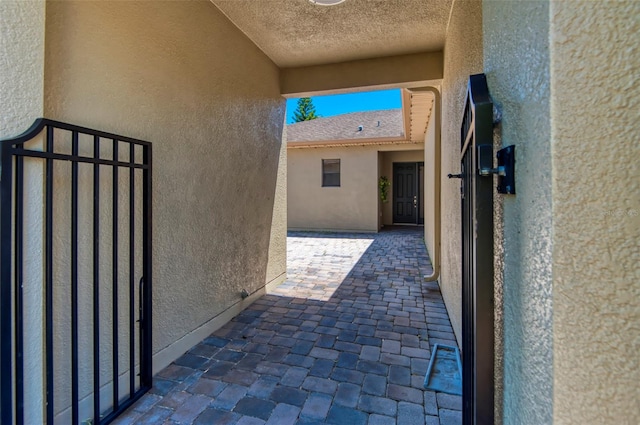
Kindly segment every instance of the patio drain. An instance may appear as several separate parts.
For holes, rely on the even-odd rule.
[[[461,375],[462,369],[459,351],[457,347],[438,344],[435,344],[433,352],[425,378],[424,384],[424,388],[434,391],[442,392],[455,395],[462,395],[462,382]]]

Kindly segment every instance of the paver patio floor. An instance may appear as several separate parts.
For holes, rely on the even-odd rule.
[[[431,266],[422,239],[422,228],[395,228],[375,234],[290,232],[288,239],[288,279],[271,293],[262,297],[235,318],[154,377],[154,387],[114,423],[119,424],[233,424],[244,425],[273,424],[371,424],[428,425],[461,424],[461,397],[424,390],[423,383],[434,343],[455,344],[447,313],[437,284],[423,282],[422,276],[431,273]]]

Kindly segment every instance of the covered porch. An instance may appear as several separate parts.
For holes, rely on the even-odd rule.
[[[145,400],[126,412],[131,422],[206,422],[216,408],[192,388],[199,380],[220,390],[217,400],[233,384],[231,376],[204,376],[215,362],[258,375],[236,402],[250,396],[273,404],[268,421],[279,422],[282,400],[249,391],[262,377],[308,394],[287,411],[304,421],[334,421],[336,408],[373,423],[404,419],[403,411],[416,411],[417,398],[392,398],[389,391],[393,384],[413,394],[424,359],[401,351],[428,350],[441,330],[429,328],[429,314],[441,315],[443,304],[435,301],[437,284],[458,342],[470,335],[463,329],[463,221],[461,216],[461,148],[475,145],[461,132],[470,75],[485,74],[493,104],[483,121],[490,132],[485,144],[494,148],[516,146],[517,194],[497,194],[484,211],[494,224],[484,265],[494,271],[487,294],[496,296],[492,309],[495,325],[480,342],[495,341],[486,372],[487,391],[493,402],[483,403],[488,418],[478,423],[639,423],[640,368],[638,368],[638,123],[633,102],[639,98],[637,41],[640,2],[466,1],[466,0],[345,0],[334,7],[318,6],[315,0],[105,1],[0,0],[0,140],[15,138],[40,117],[99,131],[95,138],[72,132],[41,135],[29,146],[33,159],[20,159],[25,151],[3,142],[0,210],[0,422],[9,424],[106,424],[145,394]],[[325,291],[306,281],[305,297],[275,295],[272,290],[286,280],[287,196],[285,98],[402,87],[432,96],[433,112],[424,138],[425,238],[436,284],[400,279],[404,259],[381,270],[376,262],[349,278],[325,301],[312,297]],[[123,168],[150,170],[150,164],[137,164],[135,149],[128,151],[109,133],[153,143],[153,180],[148,179],[148,215],[127,194],[140,194],[134,171],[126,177]],[[276,362],[309,371],[298,386],[282,384],[283,376],[238,367],[272,351],[288,353]],[[416,327],[418,343],[358,344],[357,338],[378,338],[375,332],[394,332],[393,327]],[[366,373],[357,368],[378,350],[386,392],[370,393]],[[307,378],[332,379],[338,384],[328,405],[303,386]],[[379,328],[381,309],[424,316],[425,329],[392,315],[392,331]],[[430,421],[446,421],[454,407],[422,399],[423,414]],[[338,335],[319,333],[320,321],[337,319],[332,329],[355,332],[355,341],[338,341]],[[337,404],[340,385],[358,385],[360,393],[354,402]],[[264,421],[235,407],[224,409],[238,424]],[[328,358],[335,363],[327,378],[312,374],[313,364]],[[339,368],[362,374],[362,384],[336,379]],[[341,314],[353,314],[358,329],[337,328]],[[470,392],[465,392],[464,412],[474,415]],[[273,332],[265,343],[245,331]],[[400,376],[410,384],[392,382],[392,370],[404,368]],[[269,352],[246,352],[252,342],[269,348]],[[144,215],[150,232],[132,229]],[[358,355],[354,370],[337,364]],[[410,365],[382,361],[408,355]],[[359,334],[360,326],[374,326],[374,336]],[[303,364],[284,364],[286,357],[299,355]],[[304,315],[321,316],[313,330]],[[333,348],[317,343],[335,335]],[[310,332],[318,335],[314,341],[297,337]],[[307,354],[290,352],[312,343]],[[141,261],[137,249],[144,245],[148,255]],[[372,400],[393,408],[381,412]],[[377,324],[357,323],[356,319],[377,320]],[[303,321],[291,326],[273,320]],[[360,344],[360,353],[346,349]]]

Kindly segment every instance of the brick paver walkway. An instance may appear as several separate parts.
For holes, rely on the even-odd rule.
[[[154,388],[117,420],[115,424],[235,424],[239,425],[336,424],[448,425],[461,423],[461,397],[423,390],[423,383],[433,345],[437,342],[455,344],[448,317],[437,284],[422,282],[422,276],[432,271],[422,240],[422,228],[399,228],[373,235],[290,232],[288,240],[288,280],[271,293],[259,299],[242,313],[154,377]]]

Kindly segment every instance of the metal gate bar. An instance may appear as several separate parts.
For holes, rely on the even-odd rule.
[[[118,209],[114,207],[112,215],[112,258],[114,259],[112,266],[113,285],[112,286],[112,300],[118,300],[118,261],[114,261],[118,258]],[[119,398],[119,387],[116,383],[119,375],[118,371],[119,367],[118,360],[118,329],[117,322],[114,322],[112,329],[112,357],[113,395],[114,410],[118,410]],[[113,166],[112,174],[113,197],[114,203],[118,198],[118,168]],[[115,160],[119,158],[118,142],[117,139],[113,139],[113,159]],[[112,317],[118,317],[118,303],[112,302]]]
[[[99,323],[99,266],[100,250],[99,241],[100,223],[99,218],[100,204],[100,200],[99,196],[94,196],[93,207],[93,300],[93,319],[94,323]],[[100,364],[100,353],[99,346],[100,336],[98,327],[94,325],[93,332],[93,355],[95,364]],[[93,394],[100,394],[100,373],[99,369],[94,367],[93,372]],[[98,193],[100,186],[100,179],[99,164],[95,163],[93,167],[94,188],[93,186],[94,193]],[[94,397],[93,402],[93,418],[100,417],[100,397]],[[100,136],[94,135],[94,154],[98,159],[100,154],[99,147]]]
[[[16,288],[14,310],[15,308],[16,333],[21,336],[23,332],[23,266],[23,214],[24,210],[23,193],[23,158],[19,156],[16,160],[16,181],[15,195],[16,199],[15,214],[16,226],[14,240],[15,238],[15,278],[17,283]],[[23,364],[22,360],[23,346],[23,342],[21,338],[16,340],[16,362],[18,366],[16,369],[16,405],[18,409],[22,409],[24,402],[24,395]]]
[[[80,347],[92,344],[93,376],[85,376],[84,380],[92,379],[92,424],[108,424],[151,388],[151,225],[151,143],[46,119],[38,119],[24,134],[10,140],[0,141],[0,201],[0,304],[0,423],[24,424],[25,418],[25,381],[24,366],[25,334],[23,285],[25,266],[43,267],[44,363],[44,417],[47,424],[54,424],[54,397],[57,383],[54,373],[54,340],[59,324],[54,323],[54,288],[66,283],[54,281],[54,269],[62,267],[54,262],[54,166],[56,162],[71,163],[70,189],[69,244],[70,264],[69,276],[70,306],[64,305],[70,316],[70,414],[73,425],[87,419],[80,410]],[[101,406],[100,335],[100,234],[100,166],[112,166],[112,283],[111,339],[112,349],[111,382],[113,386],[111,408],[104,412]],[[122,400],[119,391],[119,344],[126,339],[119,338],[118,283],[119,263],[118,240],[119,235],[118,198],[120,168],[129,169],[128,284],[128,327],[129,373],[128,392]],[[25,157],[42,159],[44,163],[43,234],[44,255],[41,265],[25,265],[25,220]],[[79,164],[93,164],[93,200],[91,210],[93,221],[86,233],[93,237],[90,245],[93,252],[83,261],[79,255],[79,178]],[[79,288],[90,288],[93,328],[89,341],[81,341],[79,334]],[[55,136],[56,130],[71,135],[71,154],[56,151]],[[92,136],[93,156],[80,155],[81,135]],[[46,128],[44,149],[27,149],[24,145],[39,136]],[[136,263],[141,263],[138,316],[136,321],[135,297]],[[80,281],[79,268],[85,261],[92,264],[91,278]],[[100,158],[103,139],[111,140],[112,159]],[[129,144],[129,161],[120,160],[118,149],[120,144]],[[142,203],[141,229],[136,229],[136,200]],[[142,198],[136,198],[136,169],[141,174]],[[135,255],[136,237],[142,237],[141,258]],[[140,382],[136,385],[136,350],[139,350]],[[142,158],[140,162],[136,157],[137,148]],[[140,331],[136,342],[136,329]],[[56,220],[62,219],[58,212]]]
[[[481,176],[478,170],[479,147],[493,146],[493,108],[484,74],[470,76],[461,130],[462,226],[462,275],[463,279],[462,292],[463,327],[462,331],[463,383],[463,425],[489,425],[494,423],[494,315],[493,222],[493,178],[489,176]]]

